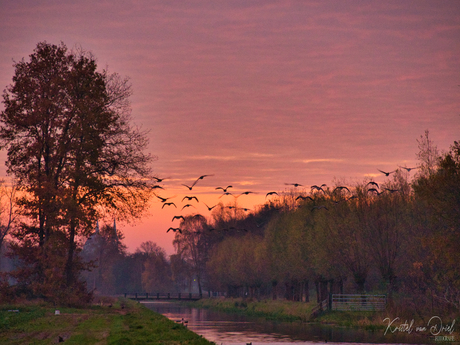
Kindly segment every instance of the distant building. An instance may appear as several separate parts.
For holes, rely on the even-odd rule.
[[[0,248],[0,272],[4,273],[5,272],[9,272],[15,269],[17,264],[16,260],[13,259],[6,256],[9,250],[8,245],[8,240],[4,240],[1,247]],[[10,285],[11,283],[12,285],[13,281],[10,277]]]
[[[89,271],[83,271],[81,275],[82,279],[86,281],[88,291],[99,292],[103,291],[104,279],[104,258],[107,258],[109,251],[109,244],[104,236],[101,235],[99,227],[99,221],[96,224],[95,232],[89,236],[84,245],[81,254],[81,256],[84,262],[88,262],[92,261],[96,267],[93,268]],[[116,221],[114,220],[113,230],[114,232],[113,238],[118,241],[118,237],[116,231]]]
[[[99,224],[97,220],[95,232],[86,240],[81,253],[81,256],[84,262],[94,261],[95,265],[97,266],[90,271],[85,271],[82,273],[82,277],[87,283],[87,289],[90,291],[96,291],[99,285],[100,277],[100,271],[99,267],[103,249],[104,244],[104,240],[100,233]]]

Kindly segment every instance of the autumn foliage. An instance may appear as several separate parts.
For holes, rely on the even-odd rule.
[[[21,262],[20,268],[11,275],[17,282],[15,288],[27,294],[53,299],[60,295],[85,294],[86,290],[79,278],[79,272],[85,268],[79,257],[78,238],[87,236],[94,226],[97,219],[109,214],[118,218],[137,217],[146,206],[150,195],[149,180],[149,164],[153,157],[143,153],[147,141],[144,134],[130,125],[129,97],[131,93],[128,80],[106,71],[98,71],[95,58],[89,53],[81,50],[69,51],[63,43],[58,46],[41,41],[30,56],[30,60],[16,62],[13,83],[7,87],[3,94],[4,111],[0,113],[0,144],[8,153],[7,166],[9,174],[16,178],[19,195],[17,202],[21,218],[13,234],[12,254]]]
[[[284,298],[296,301],[309,301],[312,289],[318,301],[326,299],[329,293],[355,293],[370,292],[387,294],[391,306],[397,301],[418,312],[438,310],[458,310],[460,306],[460,253],[458,245],[460,240],[460,145],[456,141],[450,151],[433,159],[433,152],[421,154],[420,168],[412,178],[408,170],[399,169],[384,183],[377,187],[368,180],[344,188],[324,187],[324,191],[310,191],[297,188],[278,193],[279,197],[268,202],[251,214],[232,214],[223,203],[214,209],[212,219],[195,221],[191,215],[181,223],[182,233],[177,233],[175,242],[181,253],[188,247],[188,261],[200,275],[200,282],[205,290],[224,291],[229,296],[260,298]],[[426,144],[428,134],[420,140]]]

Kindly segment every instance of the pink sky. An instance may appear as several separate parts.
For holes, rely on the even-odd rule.
[[[61,40],[70,48],[79,45],[96,56],[100,67],[130,77],[134,93],[132,99],[133,121],[149,132],[151,153],[159,157],[154,163],[154,172],[166,178],[161,196],[176,196],[173,201],[181,205],[183,195],[191,195],[181,183],[188,184],[202,174],[214,174],[198,183],[192,194],[217,204],[219,194],[213,188],[232,184],[236,194],[250,189],[258,194],[239,198],[240,206],[249,207],[263,203],[266,191],[284,191],[284,183],[297,182],[307,186],[325,183],[332,186],[335,180],[353,182],[372,177],[379,182],[385,179],[376,169],[395,170],[399,165],[416,166],[417,140],[427,128],[439,149],[446,150],[460,135],[460,5],[459,1],[247,1],[71,1],[0,1],[0,86],[3,90],[13,80],[12,60],[27,59],[39,41],[58,44]],[[179,225],[171,218],[180,210],[162,209],[160,201],[155,201],[148,214],[134,226],[120,224],[130,251],[134,251],[142,241],[152,240],[173,254],[172,233],[165,234],[167,227]],[[209,215],[201,202],[193,211]],[[0,160],[5,160],[5,154],[0,152]]]

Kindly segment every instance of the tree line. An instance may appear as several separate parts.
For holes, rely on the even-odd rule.
[[[315,291],[318,302],[327,298],[329,293],[361,293],[369,291],[387,294],[391,304],[394,296],[401,297],[415,309],[428,310],[435,305],[441,308],[460,308],[460,219],[460,144],[455,142],[447,153],[439,154],[427,131],[419,140],[419,165],[415,176],[410,177],[410,170],[399,169],[380,185],[368,179],[347,187],[342,185],[310,191],[295,188],[279,193],[279,197],[260,206],[258,210],[250,214],[238,211],[237,205],[220,205],[213,210],[211,219],[191,215],[182,221],[174,241],[178,255],[190,264],[201,290],[225,291],[228,296],[246,296],[254,298],[283,298],[296,301],[310,301],[310,291]]]

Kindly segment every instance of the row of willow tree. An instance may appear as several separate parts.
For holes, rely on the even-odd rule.
[[[239,210],[236,204],[216,207],[210,220],[198,215],[185,218],[175,236],[176,255],[184,259],[192,269],[200,289],[226,292],[228,296],[242,296],[280,298],[301,301],[310,301],[310,291],[315,291],[318,301],[326,298],[328,293],[361,293],[367,291],[387,294],[391,300],[402,297],[416,308],[436,307],[460,309],[460,144],[455,142],[449,152],[440,155],[426,133],[419,140],[419,166],[414,177],[410,179],[410,171],[399,169],[379,187],[366,181],[344,188],[325,188],[324,192],[293,189],[280,194],[279,198],[266,203],[249,215]]]

